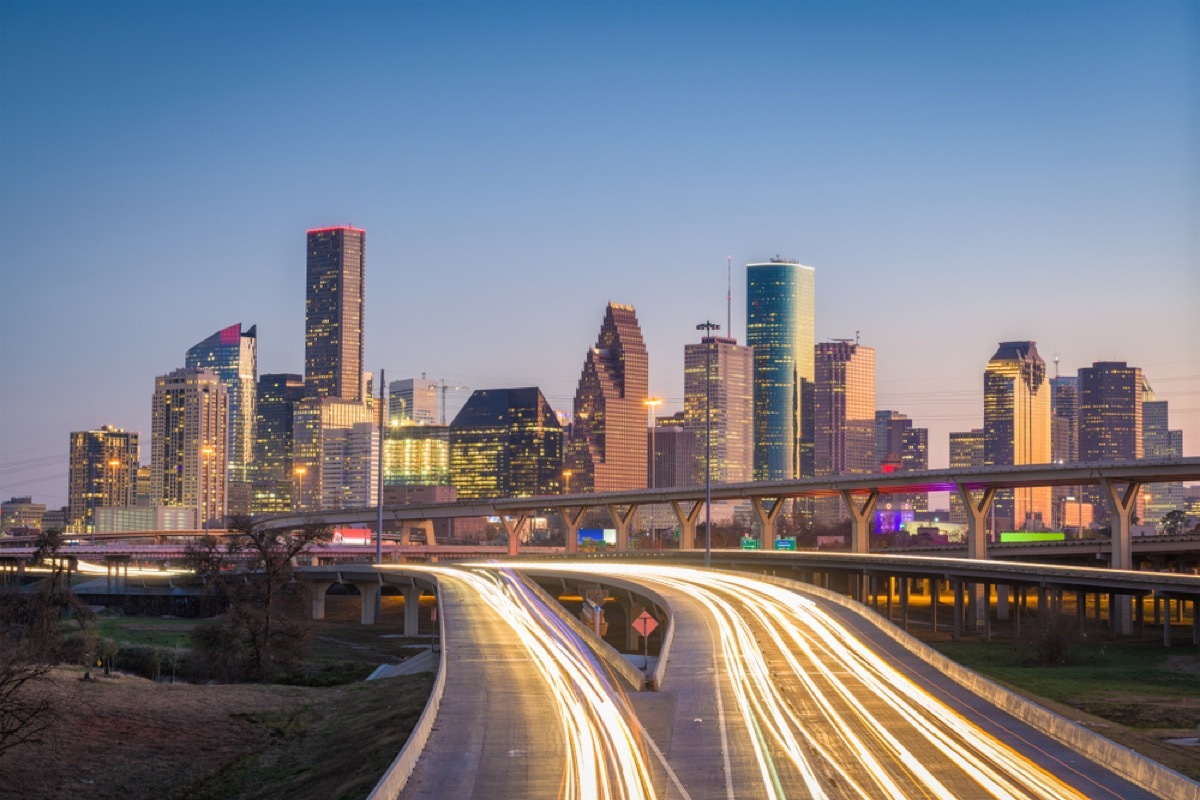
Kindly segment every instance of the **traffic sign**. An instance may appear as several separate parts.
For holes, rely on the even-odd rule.
[[[775,540],[775,550],[783,550],[796,551],[796,537],[782,537]]]
[[[646,637],[656,629],[658,624],[655,618],[647,611],[644,611],[633,621],[632,626],[641,636]]]
[[[746,550],[755,550],[760,549],[760,544],[758,540],[750,537],[742,537],[741,542],[741,549]]]

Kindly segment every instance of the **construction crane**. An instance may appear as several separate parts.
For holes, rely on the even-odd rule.
[[[446,398],[447,392],[452,390],[456,391],[469,389],[470,387],[454,385],[448,385],[444,379],[440,379],[441,401],[441,414],[440,412],[441,425],[446,426]]]

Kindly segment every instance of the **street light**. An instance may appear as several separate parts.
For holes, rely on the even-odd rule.
[[[649,489],[656,489],[656,477],[655,473],[656,459],[655,434],[655,409],[663,403],[663,398],[649,397],[643,401],[648,408],[650,435],[649,468]],[[657,548],[657,532],[654,523],[654,515],[651,514],[651,546]]]
[[[705,351],[705,424],[705,502],[706,524],[705,547],[705,568],[711,567],[711,357],[712,343],[708,342]],[[713,331],[720,330],[719,324],[707,321],[696,326],[697,330],[705,331],[708,335],[702,337],[702,344],[705,338],[710,338]]]

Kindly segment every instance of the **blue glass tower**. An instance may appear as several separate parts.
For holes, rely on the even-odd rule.
[[[754,476],[756,480],[779,480],[811,476],[813,472],[813,405],[815,322],[815,269],[793,262],[772,259],[767,263],[747,264],[747,344],[754,348]]]
[[[243,482],[250,478],[249,472],[253,459],[255,438],[257,375],[257,346],[256,325],[243,332],[239,323],[221,330],[189,349],[185,356],[185,368],[205,368],[215,372],[227,389],[229,398],[228,441],[228,480]]]

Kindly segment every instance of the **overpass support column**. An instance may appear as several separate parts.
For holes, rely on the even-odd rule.
[[[560,514],[567,528],[565,547],[566,554],[576,554],[578,551],[578,533],[586,508],[582,507],[573,510],[565,507],[559,509]]]
[[[971,489],[964,485],[956,483],[956,491],[964,507],[968,512],[967,557],[973,559],[987,559],[987,547],[985,521],[994,501],[997,491],[997,487],[987,487],[977,499]],[[968,607],[971,611],[969,625],[974,630],[978,630],[986,623],[987,601],[981,584],[976,583],[971,586],[971,597],[968,602]]]
[[[1112,569],[1129,570],[1133,569],[1131,546],[1131,519],[1141,488],[1141,483],[1134,481],[1127,482],[1123,491],[1112,479],[1101,478],[1102,493],[1109,508],[1112,528],[1111,565]],[[1110,616],[1115,634],[1129,636],[1132,632],[1131,605],[1129,597],[1113,595],[1113,603],[1110,607]]]
[[[311,599],[312,607],[312,619],[317,620],[324,619],[325,615],[325,603],[326,593],[329,587],[333,585],[333,581],[314,581],[310,583],[312,595]]]
[[[762,527],[762,537],[763,549],[774,551],[777,535],[775,524],[785,505],[784,498],[775,498],[769,509],[764,508],[763,501],[771,501],[769,497],[752,497],[751,502]]]
[[[508,555],[515,556],[519,554],[519,536],[527,520],[527,516],[522,514],[516,517],[515,523],[509,516],[501,514],[500,518],[508,535]]]
[[[861,504],[855,501],[850,491],[846,490],[839,491],[845,505],[851,514],[854,522],[854,530],[852,534],[852,542],[851,553],[869,553],[869,539],[870,523],[879,495],[878,490],[872,489]]]
[[[405,637],[416,637],[419,632],[419,607],[422,591],[420,587],[413,586],[404,589],[403,595],[405,603],[404,632]]]
[[[380,581],[370,582],[358,582],[354,584],[360,592],[361,606],[360,620],[362,625],[373,625],[376,621],[376,611],[380,594],[381,586]]]
[[[695,549],[696,524],[700,511],[704,505],[703,501],[695,501],[690,510],[685,512],[679,501],[672,500],[671,505],[680,524],[680,530],[679,549],[686,550]]]
[[[607,507],[615,525],[617,532],[616,551],[622,552],[628,549],[630,527],[638,508],[637,504],[630,504],[623,514],[617,505],[610,503]]]
[[[428,519],[419,521],[414,527],[418,528],[424,532],[427,546],[437,546],[435,527],[433,520]]]

